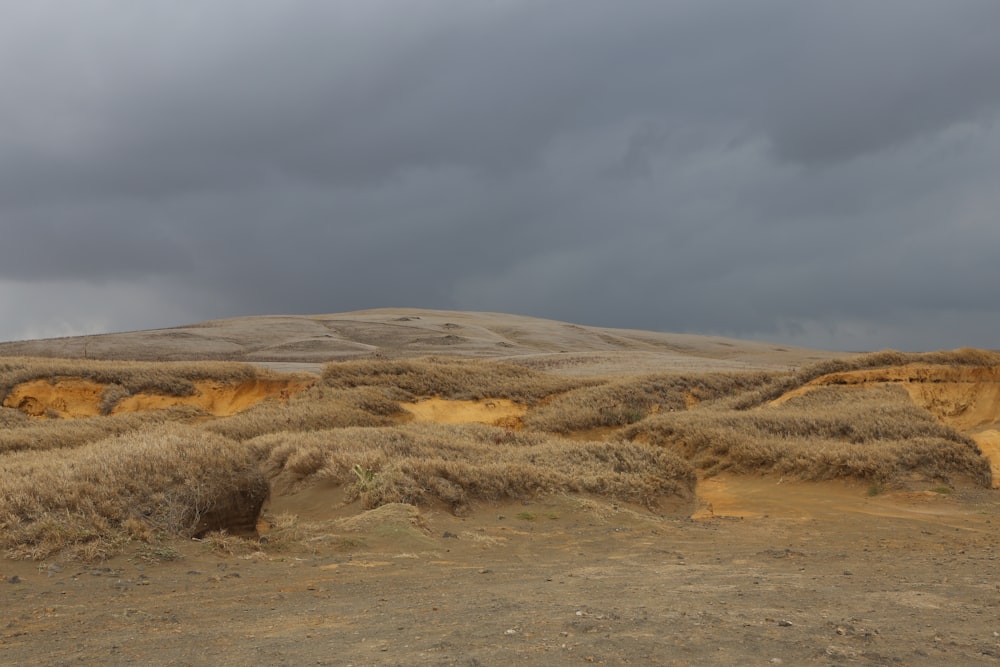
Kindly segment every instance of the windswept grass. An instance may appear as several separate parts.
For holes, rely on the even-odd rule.
[[[45,452],[11,453],[0,458],[0,547],[9,557],[42,559],[61,552],[68,557],[99,558],[116,553],[129,540],[153,540],[157,535],[190,536],[221,528],[247,529],[242,523],[255,519],[268,492],[268,483],[248,450],[233,441],[188,426],[166,425],[63,451],[57,457]]]
[[[512,364],[496,362],[431,357],[417,360],[369,361],[355,361],[331,363],[325,366],[322,377],[325,385],[331,388],[384,387],[402,393],[400,400],[411,400],[418,397],[438,396],[456,400],[473,400],[485,398],[503,398],[525,403],[530,405],[547,396],[597,382],[549,375]]]
[[[305,434],[278,433],[248,442],[265,459],[265,470],[280,493],[320,480],[338,485],[348,485],[366,508],[392,503],[429,504],[439,500],[460,513],[474,501],[518,499],[562,492],[584,492],[655,506],[660,499],[671,498],[691,499],[695,480],[691,466],[665,449],[634,443],[575,443],[534,433],[514,432],[490,426],[417,424],[393,429],[352,428]]]
[[[638,376],[613,380],[604,384],[580,387],[554,397],[528,414],[524,420],[525,427],[555,433],[566,433],[600,427],[619,427],[635,423],[653,414],[686,410],[692,405],[758,387],[772,379],[774,375],[760,372],[743,373],[669,374]]]
[[[201,414],[197,409],[176,407],[170,410],[70,420],[52,420],[36,421],[26,417],[0,429],[0,455],[22,451],[48,451],[72,449],[115,435],[119,435],[170,422],[187,421]]]
[[[851,478],[880,482],[895,482],[913,475],[946,483],[966,478],[986,487],[992,482],[989,465],[972,440],[938,421],[910,401],[904,389],[897,387],[872,387],[845,391],[826,387],[781,405],[738,411],[715,408],[680,414],[659,415],[625,430],[623,436],[667,448],[706,472],[777,473],[809,480]]]
[[[248,440],[265,434],[283,431],[291,432],[310,431],[356,426],[386,426],[395,423],[393,416],[403,414],[399,402],[388,397],[391,391],[378,387],[361,387],[337,390],[322,386],[316,386],[294,396],[285,403],[264,402],[242,413],[208,422],[204,425],[204,429],[238,440]]]

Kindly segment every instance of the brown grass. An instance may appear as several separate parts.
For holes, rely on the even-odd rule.
[[[39,451],[71,449],[106,438],[169,422],[187,421],[201,415],[199,411],[188,408],[173,408],[166,411],[118,415],[70,420],[33,420],[25,417],[21,420],[12,420],[11,425],[0,428],[0,454],[30,450]]]
[[[430,357],[423,359],[401,361],[356,361],[332,363],[325,366],[322,375],[325,385],[331,388],[382,387],[403,393],[397,397],[403,400],[433,396],[458,400],[475,400],[485,398],[504,398],[525,403],[530,405],[547,396],[596,382],[549,375],[512,364],[484,361]]]
[[[410,361],[354,361],[326,365],[320,382],[283,402],[265,401],[235,416],[216,418],[193,407],[71,420],[37,420],[10,408],[0,409],[0,549],[17,558],[104,557],[135,541],[155,553],[162,538],[198,535],[215,530],[206,543],[226,553],[240,543],[233,533],[251,528],[267,489],[281,495],[315,484],[345,487],[367,509],[391,503],[442,504],[459,513],[477,503],[561,493],[592,494],[651,506],[692,501],[696,471],[779,474],[814,480],[848,477],[885,485],[928,479],[941,488],[965,481],[990,486],[990,467],[973,442],[915,405],[901,386],[822,386],[774,405],[769,401],[829,373],[921,363],[953,367],[1000,364],[1000,354],[971,350],[917,355],[888,352],[817,364],[793,373],[720,373],[570,378],[506,363],[433,358]],[[275,375],[237,363],[153,363],[4,359],[0,361],[0,391],[29,380],[72,377],[108,384],[104,398],[107,408],[138,392],[183,393],[197,381],[241,382]],[[399,403],[430,396],[461,400],[510,399],[530,408],[519,431],[477,424],[408,424]],[[558,435],[616,426],[618,439],[609,442],[573,441]]]
[[[389,398],[385,389],[377,387],[359,387],[342,390],[337,390],[317,385],[291,398],[286,403],[264,402],[242,413],[206,423],[204,429],[238,440],[248,440],[265,434],[283,431],[290,432],[311,431],[356,426],[386,426],[394,424],[403,413],[398,401]]]
[[[201,380],[214,380],[233,383],[274,376],[271,372],[247,364],[231,362],[140,362],[37,358],[0,358],[0,402],[7,396],[16,385],[38,379],[79,378],[117,387],[113,390],[123,395],[132,395],[143,392],[177,396],[191,395],[195,391],[194,382]]]
[[[115,552],[131,539],[147,540],[159,533],[190,536],[240,523],[241,513],[255,516],[267,495],[268,484],[248,450],[233,441],[190,427],[167,425],[107,439],[53,455],[43,452],[8,454],[0,459],[0,546],[10,557],[42,559],[59,552],[86,558],[100,558]],[[257,502],[256,510],[247,507]]]
[[[746,373],[710,373],[694,375],[663,374],[631,377],[614,380],[595,386],[580,387],[554,397],[529,414],[524,420],[525,427],[555,433],[566,433],[602,427],[620,427],[637,422],[652,414],[686,410],[691,404],[712,400],[757,387],[773,379],[773,374],[750,372]]]
[[[715,407],[683,414],[659,415],[625,430],[624,436],[665,447],[707,472],[774,473],[810,480],[851,478],[889,483],[916,477],[949,483],[969,479],[978,485],[989,486],[991,481],[989,465],[972,440],[938,421],[910,401],[904,389],[897,387],[870,387],[848,390],[823,388],[779,405],[739,411]]]
[[[443,502],[460,512],[473,502],[524,498],[562,492],[585,492],[653,506],[664,497],[692,498],[695,478],[690,465],[668,451],[636,443],[575,443],[534,433],[515,432],[479,424],[460,425],[416,424],[398,428],[347,428],[307,434],[279,433],[248,442],[265,459],[265,470],[279,492],[287,492],[316,481],[352,486],[352,498],[360,498],[366,508],[397,502],[416,504]]]

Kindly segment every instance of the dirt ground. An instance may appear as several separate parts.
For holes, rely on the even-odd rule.
[[[0,561],[0,664],[327,665],[551,665],[555,664],[720,665],[899,665],[1000,664],[999,494],[995,491],[894,493],[847,483],[802,484],[769,478],[721,477],[702,481],[695,519],[571,497],[479,508],[467,517],[394,505],[347,520],[358,508],[334,509],[337,492],[313,488],[267,509],[269,519],[298,515],[298,538],[283,545],[275,538],[250,555],[220,555],[202,541],[165,546],[161,554],[138,550],[100,565]],[[168,552],[178,560],[153,562]]]

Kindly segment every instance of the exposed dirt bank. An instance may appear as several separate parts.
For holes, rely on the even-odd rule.
[[[507,399],[451,400],[436,398],[429,398],[413,403],[404,403],[401,407],[413,416],[413,421],[448,424],[465,423],[482,423],[511,428],[519,428],[521,424],[520,420],[527,412],[527,407]]]
[[[18,409],[32,417],[67,418],[91,417],[106,414],[116,414],[155,410],[184,405],[197,407],[214,416],[229,416],[247,409],[267,398],[286,400],[311,384],[301,380],[256,380],[238,383],[207,381],[194,382],[195,392],[187,397],[152,393],[142,393],[123,397],[117,400],[108,400],[108,391],[114,391],[114,386],[72,377],[58,377],[30,381],[15,386],[4,401],[4,406]]]
[[[775,400],[773,404],[778,404],[822,386],[839,385],[847,386],[896,384],[904,387],[915,402],[949,425],[963,432],[968,432],[995,424],[1000,424],[1000,367],[977,367],[910,364],[902,366],[834,373],[821,376]]]

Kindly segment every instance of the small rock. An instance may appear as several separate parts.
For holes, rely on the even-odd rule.
[[[11,584],[17,584],[22,582],[21,578],[17,575],[13,575],[7,579],[7,582]]]
[[[778,625],[782,627],[790,627],[793,625],[790,621],[783,619],[778,621]]]
[[[517,634],[517,630],[513,629],[508,629],[503,633],[508,636],[512,636]]]
[[[458,535],[449,531],[444,531],[443,534],[443,538],[450,538],[457,539]]]

